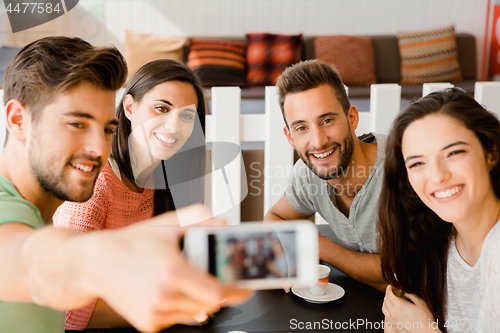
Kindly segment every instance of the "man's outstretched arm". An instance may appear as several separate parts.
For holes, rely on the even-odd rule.
[[[70,230],[47,227],[35,229],[23,224],[13,223],[0,225],[0,299],[9,302],[27,302],[62,310],[69,310],[84,306],[96,298],[101,298],[126,320],[141,331],[155,331],[177,323],[193,324],[200,313],[217,312],[223,299],[228,299],[224,305],[244,300],[250,292],[221,285],[212,277],[189,265],[180,254],[178,247],[179,238],[184,232],[178,226],[177,215],[173,212],[160,215],[149,221],[140,223],[118,230],[96,232],[82,235]],[[202,215],[208,215],[199,207],[189,208],[198,220],[203,220]]]

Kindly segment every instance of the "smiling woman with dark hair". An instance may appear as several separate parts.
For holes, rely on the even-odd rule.
[[[497,332],[500,321],[500,222],[500,166],[499,161],[500,123],[496,116],[486,110],[471,97],[457,89],[450,89],[443,92],[432,93],[409,106],[398,115],[388,137],[384,169],[385,177],[379,203],[379,211],[381,243],[381,260],[383,276],[390,284],[387,289],[383,309],[386,319],[386,330],[417,332],[437,330],[452,332]]]
[[[88,201],[82,203],[66,202],[59,207],[53,218],[55,226],[74,229],[81,232],[121,228],[163,213],[203,201],[203,179],[205,163],[205,101],[202,87],[198,78],[185,64],[170,59],[163,59],[150,62],[139,69],[129,81],[117,110],[118,126],[113,139],[111,157],[105,165],[96,182],[93,195]],[[85,308],[68,312],[66,318],[66,329],[83,329],[87,327],[108,327],[128,325],[123,320],[112,312],[103,301],[98,300]],[[171,190],[172,186],[184,183],[181,189]],[[79,167],[84,174],[87,166],[82,163]]]

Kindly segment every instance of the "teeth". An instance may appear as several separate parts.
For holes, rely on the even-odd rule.
[[[335,148],[331,148],[331,149],[321,154],[314,154],[313,152],[313,155],[317,158],[323,158],[328,156],[333,153],[334,149]]]
[[[176,139],[171,139],[164,136],[160,134],[156,133],[154,133],[154,136],[161,141],[166,143],[168,144],[172,144],[176,142]]]
[[[445,191],[437,192],[434,193],[435,197],[441,199],[448,198],[459,192],[462,188],[462,186],[456,186],[455,188],[449,189]]]
[[[92,171],[94,167],[92,166],[87,166],[77,163],[72,163],[72,166],[85,172],[90,172]]]

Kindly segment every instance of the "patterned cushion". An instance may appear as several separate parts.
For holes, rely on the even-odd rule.
[[[244,42],[224,40],[206,39],[191,39],[187,65],[193,69],[199,75],[206,86],[237,85],[239,86],[246,85],[246,45]]]
[[[458,81],[462,80],[462,76],[457,54],[457,49],[454,26],[428,31],[408,33],[401,33],[397,34],[401,59],[401,66],[402,82],[411,83],[418,83],[452,81]]]
[[[154,60],[166,58],[180,61],[184,61],[184,46],[187,40],[185,37],[167,37],[151,34],[136,33],[134,32],[126,31],[125,46],[125,56],[128,68],[128,79],[143,65]]]
[[[247,62],[248,66],[247,75],[247,82],[251,85],[275,85],[277,79],[288,66],[300,61],[303,47],[302,40],[302,34],[296,35],[286,35],[264,34],[246,34],[247,46]]]
[[[338,72],[345,85],[365,85],[376,84],[373,44],[369,37],[338,35],[336,36],[314,36],[314,46],[316,58],[322,61],[333,65]]]

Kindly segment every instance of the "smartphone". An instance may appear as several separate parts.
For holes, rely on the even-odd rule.
[[[255,222],[238,225],[217,227],[194,227],[188,230],[184,239],[184,251],[190,263],[195,266],[214,275],[220,281],[224,283],[231,283],[243,288],[254,289],[274,289],[288,287],[295,285],[311,286],[317,281],[318,249],[318,232],[316,226],[309,221],[301,220],[294,222],[283,222],[269,223]]]

